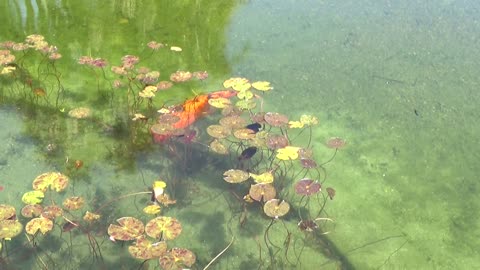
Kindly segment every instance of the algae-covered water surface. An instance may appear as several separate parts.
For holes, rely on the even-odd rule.
[[[35,1],[9,0],[0,2],[0,69],[0,269],[474,269],[479,267],[478,173],[479,147],[476,137],[480,133],[477,46],[480,29],[476,18],[480,5],[472,1],[395,1],[181,1]]]

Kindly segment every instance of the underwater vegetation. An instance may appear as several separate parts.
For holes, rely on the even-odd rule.
[[[209,72],[180,70],[165,73],[144,66],[141,57],[127,54],[114,64],[100,57],[84,56],[77,59],[78,68],[85,68],[96,88],[89,91],[94,98],[82,96],[81,102],[75,99],[78,93],[70,92],[69,82],[62,79],[65,71],[56,66],[62,59],[59,48],[48,43],[42,35],[34,34],[20,42],[6,41],[0,44],[1,88],[0,97],[4,103],[13,103],[69,124],[80,133],[86,127],[93,127],[111,135],[117,142],[105,159],[116,159],[132,166],[134,157],[145,151],[160,151],[163,157],[158,169],[158,179],[146,179],[148,188],[127,192],[120,191],[94,198],[80,187],[89,183],[74,180],[83,178],[88,168],[88,160],[64,157],[56,147],[69,148],[61,139],[66,129],[52,127],[47,134],[31,134],[47,143],[53,138],[58,142],[47,144],[47,158],[65,160],[65,167],[38,175],[22,196],[23,207],[19,208],[0,202],[0,266],[13,267],[20,260],[27,258],[39,269],[54,269],[65,256],[69,257],[68,268],[83,265],[117,266],[124,263],[125,257],[112,264],[113,250],[127,250],[131,259],[127,264],[136,269],[155,267],[163,269],[206,269],[219,262],[232,249],[245,238],[254,241],[258,254],[255,259],[256,267],[273,269],[285,267],[301,267],[305,246],[325,243],[323,236],[334,230],[334,221],[327,213],[327,204],[337,196],[335,190],[328,182],[326,167],[346,144],[343,138],[325,139],[323,144],[331,151],[317,156],[313,150],[314,140],[311,132],[319,123],[314,115],[304,114],[295,120],[280,112],[264,111],[264,102],[274,90],[270,82],[237,77],[226,79],[219,85],[208,82]],[[205,184],[208,189],[221,189],[221,197],[236,225],[230,225],[231,240],[218,253],[205,255],[197,243],[176,241],[185,230],[180,209],[189,207],[190,201],[185,190],[194,189],[198,170],[211,170],[214,179]],[[153,58],[158,53],[182,53],[182,48],[152,41],[147,44],[149,51],[147,58]],[[136,211],[124,210],[120,204],[141,196],[142,206]],[[326,258],[336,257],[326,244],[323,254]],[[179,97],[169,93],[182,92],[186,95]],[[130,188],[140,187],[135,182]]]

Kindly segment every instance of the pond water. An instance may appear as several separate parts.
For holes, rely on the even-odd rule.
[[[30,34],[40,34],[62,54],[58,60],[45,59],[56,51],[23,51],[10,48],[16,60],[3,66],[0,82],[0,203],[16,208],[16,218],[24,228],[31,219],[20,215],[24,193],[32,190],[32,181],[45,172],[59,172],[69,177],[69,185],[63,192],[46,191],[42,206],[61,205],[64,200],[75,195],[84,199],[85,205],[77,210],[67,209],[54,220],[51,232],[30,234],[24,231],[10,240],[1,239],[0,269],[176,269],[180,267],[198,269],[474,269],[480,267],[479,185],[478,176],[480,117],[478,42],[480,38],[479,4],[473,1],[272,1],[144,1],[128,0],[46,1],[8,0],[0,2],[0,42],[23,42]],[[199,119],[187,127],[187,133],[154,142],[150,129],[157,121],[160,108],[172,108],[225,88],[222,83],[233,76],[272,83],[273,89],[266,91],[252,90],[257,107],[250,112],[277,112],[296,122],[303,115],[315,115],[319,123],[300,130],[263,123],[262,131],[286,135],[293,146],[311,148],[318,167],[308,171],[292,161],[277,159],[275,150],[230,137],[226,140],[228,155],[213,153],[208,128],[222,117],[221,109],[211,108],[194,115]],[[155,216],[142,212],[143,207],[160,203],[151,201],[151,188],[155,180],[166,181],[165,193],[177,202],[162,209],[156,216],[174,217],[183,229],[176,239],[166,237],[175,224],[156,224],[165,229],[159,237],[146,236],[151,242],[165,240],[169,251],[146,260],[132,257],[132,246],[143,236],[127,225],[122,228],[135,238],[123,242],[109,227],[122,217],[134,217],[145,224]],[[273,175],[277,198],[291,204],[285,216],[277,205],[278,218],[269,217],[269,203],[242,199],[254,183],[252,179],[233,185],[222,180],[227,169],[240,169],[256,175]],[[208,79],[174,83],[170,89],[157,91],[152,99],[139,97],[145,86],[156,84],[130,74],[142,74],[141,66],[160,72],[159,80],[169,80],[175,71],[208,71]],[[295,194],[295,184],[305,176],[322,183],[322,192],[308,196]],[[112,71],[112,67],[121,65],[125,54],[141,58],[133,73],[123,75]],[[81,107],[89,108],[92,114],[84,119],[69,118],[69,111]],[[182,263],[180,248],[188,249],[197,256],[192,267]],[[340,138],[347,143],[337,150],[327,147],[330,138]],[[82,219],[87,210],[102,215],[93,223]],[[105,59],[87,64],[78,64],[82,56]],[[259,147],[252,157],[245,157],[251,144]],[[155,50],[147,46],[151,40],[165,45]],[[318,223],[310,232],[297,224]],[[62,229],[70,221],[80,226],[71,230]],[[175,255],[181,263],[167,265]],[[133,120],[137,112],[149,118]],[[248,110],[241,115],[254,122]],[[137,250],[153,252],[137,243]],[[336,191],[330,200],[327,187]],[[242,98],[229,97],[233,104]],[[0,221],[4,231],[8,222]]]

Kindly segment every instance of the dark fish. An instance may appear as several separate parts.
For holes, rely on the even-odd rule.
[[[416,116],[419,116],[419,113],[416,108],[415,110],[414,108],[414,112]]]
[[[242,151],[241,155],[237,158],[240,160],[246,160],[251,158],[257,151],[257,147],[251,146]]]
[[[257,133],[262,127],[262,125],[258,123],[253,123],[248,125],[244,128],[246,128],[251,130],[255,132],[253,133]]]

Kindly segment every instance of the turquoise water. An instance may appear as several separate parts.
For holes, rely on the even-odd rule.
[[[20,207],[22,194],[30,189],[32,180],[41,173],[55,170],[70,172],[75,194],[83,194],[91,206],[131,192],[147,191],[153,180],[160,178],[181,178],[188,183],[175,191],[179,204],[169,208],[165,215],[178,217],[184,228],[174,245],[191,249],[197,255],[196,269],[202,269],[234,238],[232,245],[209,269],[324,269],[478,269],[479,224],[478,173],[479,148],[475,134],[479,134],[478,54],[476,47],[480,31],[476,16],[480,5],[465,1],[404,1],[375,3],[367,1],[198,1],[187,3],[164,1],[47,1],[39,3],[24,1],[5,1],[0,4],[1,18],[8,18],[0,29],[0,40],[22,41],[29,34],[38,33],[57,46],[62,57],[56,64],[63,82],[58,106],[42,100],[32,105],[29,99],[16,99],[2,91],[0,166],[0,202]],[[76,62],[80,56],[104,57],[114,66],[124,54],[138,54],[145,65],[160,70],[163,79],[176,70],[208,70],[210,77],[205,81],[179,85],[158,95],[155,105],[179,103],[197,93],[219,90],[223,81],[233,76],[270,81],[275,88],[264,95],[264,110],[285,113],[295,120],[302,114],[314,114],[320,122],[313,130],[315,157],[321,162],[329,159],[333,151],[324,146],[328,137],[346,138],[347,146],[339,150],[333,162],[327,164],[327,185],[336,188],[336,197],[328,203],[325,214],[335,222],[321,229],[331,232],[325,236],[301,232],[296,228],[297,216],[288,216],[284,226],[276,222],[269,233],[275,245],[282,246],[287,235],[293,244],[276,254],[278,264],[274,264],[263,242],[264,233],[270,221],[252,206],[245,227],[239,226],[240,208],[228,206],[234,202],[221,178],[223,163],[214,157],[205,158],[203,145],[193,145],[190,171],[177,170],[162,148],[133,140],[128,130],[129,114],[122,105],[123,98],[104,86],[101,72],[79,66]],[[2,249],[6,269],[42,268],[44,262],[51,269],[72,269],[96,266],[137,269],[143,261],[132,259],[124,245],[110,243],[104,227],[95,232],[103,252],[103,262],[92,257],[86,238],[74,230],[69,238],[55,233],[33,257],[24,254],[33,251],[22,234],[8,243],[9,257]],[[116,202],[104,223],[114,223],[116,218],[129,215],[146,218],[141,210],[149,198],[137,196]],[[79,106],[93,107],[93,121],[78,121],[67,117],[62,112]],[[151,39],[184,49],[180,55],[161,49],[153,54],[145,46]],[[73,254],[64,267],[53,263],[57,251]],[[67,160],[84,160],[84,168],[72,172]],[[299,262],[293,265],[283,260],[284,254],[293,261],[299,256]],[[58,147],[52,152],[46,149],[49,143]],[[79,244],[60,244],[70,239]],[[147,265],[153,269],[157,264],[152,260]],[[12,87],[3,81],[2,90]],[[47,88],[58,89],[53,82]],[[43,108],[39,114],[35,106]]]

